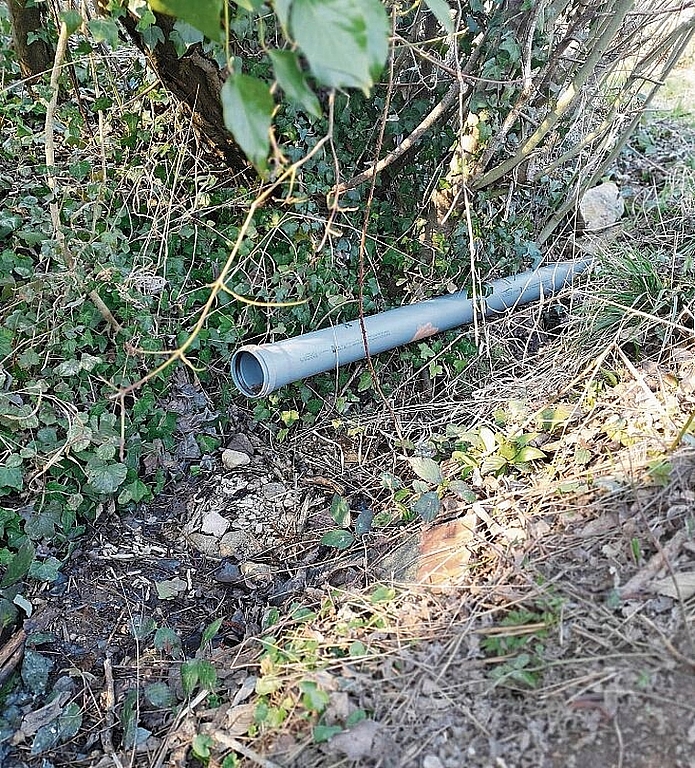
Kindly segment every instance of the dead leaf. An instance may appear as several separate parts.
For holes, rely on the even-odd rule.
[[[160,581],[155,583],[159,600],[167,600],[172,599],[182,593],[187,589],[187,582],[177,577],[173,578],[173,579]]]
[[[673,598],[686,600],[695,595],[695,572],[681,572],[652,582],[651,588],[658,594]]]
[[[380,724],[372,720],[365,719],[361,721],[355,726],[347,731],[342,732],[334,736],[329,743],[331,750],[343,753],[350,760],[360,760],[366,758],[372,754],[374,741],[380,728]]]
[[[466,571],[470,557],[477,519],[475,512],[461,518],[423,530],[419,550],[419,564],[416,578],[419,583],[437,585],[454,582],[462,577]]]
[[[64,705],[69,698],[68,692],[62,692],[50,703],[36,711],[30,712],[23,718],[20,729],[23,736],[27,737],[33,735],[41,727],[50,723],[55,720],[62,711]]]
[[[248,731],[249,727],[253,724],[256,705],[255,703],[248,703],[230,707],[227,711],[225,717],[225,732],[232,737],[245,735]]]

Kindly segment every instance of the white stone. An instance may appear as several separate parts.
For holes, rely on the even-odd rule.
[[[612,226],[620,219],[624,212],[624,201],[616,184],[612,182],[606,182],[586,191],[579,202],[579,212],[584,231],[593,232],[605,229]]]
[[[250,464],[251,459],[248,454],[238,451],[230,449],[227,449],[223,451],[221,456],[223,465],[228,469],[233,469]]]

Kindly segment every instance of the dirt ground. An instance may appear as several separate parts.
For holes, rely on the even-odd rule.
[[[8,768],[159,766],[419,766],[423,768],[695,768],[695,450],[687,421],[695,410],[695,364],[690,307],[640,360],[628,353],[619,332],[580,354],[581,310],[604,279],[599,271],[585,278],[562,300],[570,321],[562,332],[548,334],[539,324],[540,308],[529,308],[486,327],[487,366],[475,369],[468,396],[411,392],[395,405],[397,424],[384,408],[338,426],[326,421],[278,446],[243,410],[236,412],[224,462],[171,488],[152,505],[124,519],[107,508],[73,553],[58,582],[32,595],[34,614],[2,649],[3,665],[22,654],[23,691],[7,696],[0,762]],[[330,513],[335,493],[349,501],[352,527],[362,514],[394,510],[394,490],[383,486],[384,471],[410,485],[418,479],[406,455],[432,456],[448,424],[471,430],[494,426],[501,409],[506,412],[506,430],[538,431],[535,444],[548,460],[502,474],[472,472],[467,493],[454,484],[461,467],[454,460],[441,461],[442,512],[433,522],[370,528],[345,552],[320,544],[321,536],[336,526]],[[210,662],[217,678],[211,683],[204,666],[195,667],[197,685],[184,691],[181,660]],[[665,165],[655,156],[644,159],[645,173],[661,173]],[[222,619],[213,638],[205,629]]]

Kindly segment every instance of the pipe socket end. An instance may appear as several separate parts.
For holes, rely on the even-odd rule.
[[[250,398],[257,398],[269,394],[272,390],[268,383],[269,373],[261,357],[255,352],[253,347],[242,347],[233,354],[230,365],[232,378],[234,383],[241,393]]]

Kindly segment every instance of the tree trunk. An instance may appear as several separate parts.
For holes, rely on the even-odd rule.
[[[224,124],[220,95],[224,79],[223,73],[212,59],[206,57],[198,45],[193,46],[180,59],[168,37],[175,22],[173,18],[156,14],[158,26],[165,36],[165,41],[157,44],[153,50],[148,49],[136,28],[137,20],[127,15],[120,19],[134,43],[144,54],[166,88],[190,109],[194,125],[198,131],[223,157],[231,169],[239,171],[250,168],[248,161]]]
[[[44,73],[50,70],[53,63],[54,51],[51,45],[42,39],[38,39],[28,42],[29,34],[39,34],[44,27],[43,6],[26,7],[25,0],[7,0],[9,13],[12,29],[15,52],[23,74],[30,82],[34,82]]]

